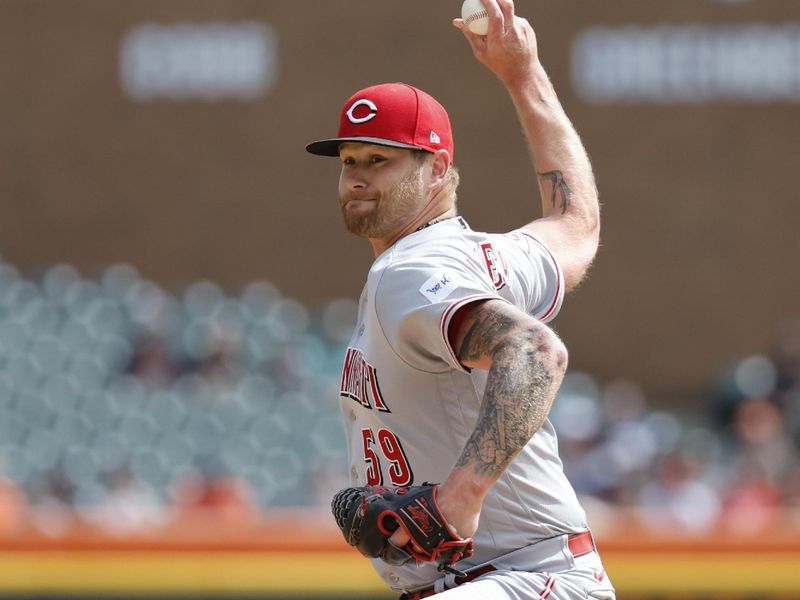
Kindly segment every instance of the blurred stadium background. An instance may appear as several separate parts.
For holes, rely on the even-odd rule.
[[[476,229],[504,230],[526,221],[538,203],[526,148],[505,91],[474,59],[449,21],[459,13],[460,1],[273,0],[0,0],[0,597],[258,597],[269,598],[390,597],[358,555],[344,547],[327,512],[330,495],[344,483],[344,452],[336,394],[340,365],[371,254],[368,245],[343,233],[334,199],[337,164],[305,156],[304,143],[335,131],[339,107],[353,90],[375,82],[405,80],[431,92],[451,110],[461,175],[460,210]],[[571,350],[571,370],[553,411],[568,475],[581,495],[621,598],[800,598],[800,208],[796,181],[800,158],[800,11],[796,0],[517,1],[517,10],[536,26],[543,60],[593,159],[604,205],[603,244],[591,277],[566,305],[555,325]]]

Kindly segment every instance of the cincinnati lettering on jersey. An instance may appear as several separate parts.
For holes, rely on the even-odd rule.
[[[355,400],[367,408],[373,408],[385,412],[391,412],[384,401],[379,386],[375,368],[365,358],[361,350],[352,347],[347,349],[340,387],[340,395]]]

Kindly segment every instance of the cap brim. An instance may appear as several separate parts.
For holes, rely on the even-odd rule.
[[[307,152],[317,155],[324,156],[338,157],[341,144],[348,142],[357,142],[398,148],[423,150],[429,152],[427,148],[402,143],[380,138],[364,137],[346,137],[342,138],[335,138],[315,141],[306,146]]]

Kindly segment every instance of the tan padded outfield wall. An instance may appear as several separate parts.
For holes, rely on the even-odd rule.
[[[356,88],[381,81],[406,80],[435,94],[451,110],[462,176],[461,211],[476,229],[509,230],[537,213],[535,182],[511,104],[497,81],[473,60],[464,41],[448,22],[458,13],[459,1],[411,0],[402,3],[359,0],[137,0],[1,0],[0,9],[0,253],[27,273],[66,260],[90,275],[112,262],[126,261],[157,282],[175,289],[198,278],[209,278],[233,291],[255,278],[272,280],[287,294],[312,302],[358,294],[371,257],[368,245],[343,233],[335,204],[336,162],[305,156],[303,145],[312,138],[333,133],[340,105]],[[606,378],[629,375],[655,394],[702,390],[713,371],[730,358],[767,351],[781,321],[800,314],[798,166],[800,161],[800,17],[796,0],[713,1],[569,0],[551,2],[519,0],[517,11],[535,22],[545,64],[593,158],[604,205],[603,245],[590,280],[568,301],[556,326],[572,350],[572,365]],[[212,23],[237,26],[248,23],[268,32],[266,74],[247,98],[171,100],[126,88],[122,75],[125,41],[148,25],[169,38],[183,24],[203,34]],[[159,36],[132,51],[136,60],[159,60]]]

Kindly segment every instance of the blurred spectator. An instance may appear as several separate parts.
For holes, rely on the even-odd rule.
[[[33,483],[29,490],[30,503],[32,508],[31,513],[34,526],[47,535],[57,537],[67,530],[75,519],[74,506],[76,487],[66,474],[60,465],[44,474]]]
[[[197,371],[206,381],[209,385],[222,386],[229,384],[235,384],[236,380],[243,375],[243,367],[240,361],[240,351],[239,342],[234,335],[210,335],[206,354],[196,367]]]
[[[791,393],[800,393],[800,319],[785,321],[777,333],[773,354],[773,359],[777,372],[777,390],[778,394]]]
[[[558,431],[566,470],[577,492],[583,495],[590,495],[607,502],[626,505],[636,504],[636,491],[658,454],[657,432],[646,421],[648,414],[645,396],[637,383],[624,379],[613,380],[601,390],[584,374],[570,374],[554,406],[552,418]]]
[[[100,504],[84,512],[84,516],[115,536],[122,536],[145,532],[164,525],[171,519],[169,513],[152,488],[136,478],[131,469],[126,464],[105,476],[106,491],[105,496]]]
[[[141,336],[137,343],[129,365],[127,371],[152,388],[168,387],[182,371],[182,367],[172,353],[168,341],[161,336],[150,333],[146,333]]]
[[[770,529],[777,523],[783,503],[781,485],[792,469],[796,452],[785,425],[784,415],[776,403],[766,398],[744,398],[733,413],[732,438],[730,448],[733,475],[720,492],[723,499],[725,528],[738,534],[747,535],[757,534]],[[760,391],[772,391],[765,388]]]
[[[723,521],[725,528],[735,533],[746,535],[758,534],[769,529],[777,523],[783,503],[779,487],[767,476],[763,469],[762,464],[752,457],[747,457],[743,464],[739,464],[736,476],[725,495]]]
[[[800,448],[800,319],[796,319],[785,322],[778,333],[773,353],[773,358],[777,372],[777,382],[775,399],[782,408],[786,417],[788,430],[793,437],[796,446]]]
[[[780,481],[789,469],[794,456],[794,450],[792,442],[785,427],[783,415],[777,406],[771,401],[761,398],[743,402],[736,411],[733,430],[735,435],[733,452],[739,461],[751,464],[769,481]]]
[[[639,420],[644,416],[647,410],[647,401],[641,386],[635,382],[627,379],[617,379],[608,383],[603,390],[601,404],[605,413],[607,423],[611,424],[623,422],[631,422]]]
[[[259,512],[255,496],[246,481],[231,474],[220,471],[209,471],[205,473],[197,471],[185,475],[177,481],[170,494],[181,516],[191,516],[200,513],[203,519],[208,518],[217,519],[229,524],[250,522],[258,518]]]
[[[677,452],[664,458],[659,462],[656,473],[656,479],[645,484],[639,494],[639,515],[644,525],[662,533],[685,533],[698,535],[706,533],[715,527],[720,514],[721,506],[715,490],[701,478],[696,465],[687,455]]]
[[[76,486],[68,476],[60,464],[46,473],[35,482],[31,488],[31,498],[32,502],[38,505],[61,506],[65,507],[74,504],[76,490]]]
[[[27,515],[27,501],[22,491],[10,480],[4,477],[0,471],[0,536],[14,534],[20,529]]]
[[[784,487],[784,496],[783,500],[785,505],[797,511],[797,516],[800,520],[800,449],[798,449],[791,468],[785,480]]]

